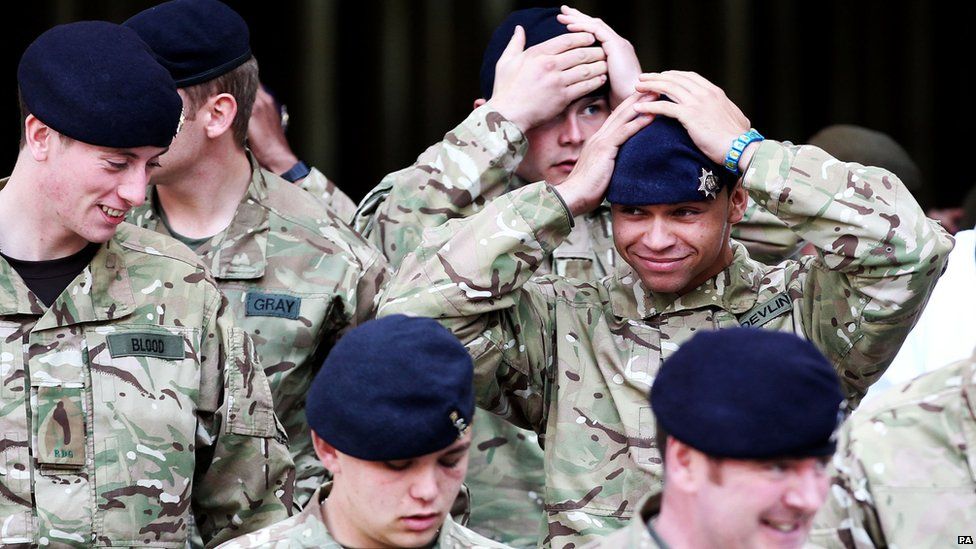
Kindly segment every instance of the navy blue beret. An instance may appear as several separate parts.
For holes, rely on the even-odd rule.
[[[332,349],[308,391],[306,409],[308,424],[318,436],[343,453],[365,460],[374,461],[410,459],[445,449],[464,434],[474,415],[473,364],[467,351],[451,332],[432,319],[394,315],[364,323],[348,332]]]
[[[647,126],[636,133],[620,148],[608,188],[607,200],[613,204],[636,206],[701,201],[716,195],[722,188],[731,188],[738,178],[722,166],[713,162],[700,151],[680,122],[671,118],[659,116]]]
[[[98,21],[84,21],[54,27],[43,33],[25,51],[18,66],[18,84],[22,100],[32,115],[63,135],[93,145],[117,148],[149,146],[167,147],[178,129],[182,104],[171,76],[155,60],[150,48],[131,30],[116,24]]]
[[[246,22],[232,9],[218,0],[171,0],[138,13],[123,24],[135,30],[159,57],[160,63],[169,70],[178,87],[182,88],[209,81],[231,71],[246,62],[252,55],[249,40],[249,32]]]
[[[482,65],[480,71],[480,84],[481,98],[490,99],[493,91],[496,64],[513,36],[516,26],[522,26],[525,32],[525,45],[526,49],[555,37],[570,32],[566,26],[558,21],[556,17],[561,11],[557,8],[530,8],[512,12],[496,29],[492,35],[484,53]],[[592,96],[605,95],[609,94],[609,82],[587,95]]]
[[[650,392],[651,405],[661,427],[674,438],[708,455],[739,459],[762,459],[827,456],[835,451],[835,432],[843,418],[842,405],[844,399],[838,378],[831,365],[813,344],[792,334],[751,328],[731,328],[699,333],[685,343],[662,365]]]

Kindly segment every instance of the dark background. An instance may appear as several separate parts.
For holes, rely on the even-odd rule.
[[[578,1],[575,7],[605,20],[635,45],[644,70],[695,70],[725,89],[758,129],[769,138],[802,142],[819,128],[832,123],[854,123],[889,133],[906,148],[919,165],[928,186],[919,198],[925,206],[957,205],[974,181],[970,136],[974,114],[972,94],[965,75],[973,70],[969,57],[976,5],[915,1],[705,1],[651,0],[602,2]],[[259,2],[228,1],[250,24],[253,48],[265,83],[287,104],[292,117],[288,135],[298,155],[321,169],[357,201],[387,173],[405,166],[465,117],[476,97],[481,54],[491,32],[511,9],[558,3],[496,0],[461,1],[441,0],[268,0]],[[157,2],[142,0],[36,0],[29,4],[7,4],[0,69],[8,84],[2,87],[0,115],[7,130],[0,135],[1,172],[10,173],[17,151],[16,65],[23,50],[36,36],[54,24],[83,19],[105,19],[118,22]]]

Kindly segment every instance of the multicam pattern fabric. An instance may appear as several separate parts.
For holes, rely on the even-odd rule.
[[[605,537],[600,538],[585,545],[583,549],[617,549],[621,548],[634,549],[668,549],[668,546],[661,543],[652,535],[648,525],[650,521],[655,519],[660,512],[661,500],[661,493],[646,497],[637,507],[638,511],[625,527]]]
[[[194,518],[204,540],[213,545],[287,517],[292,504],[293,470],[282,429],[275,419],[268,382],[255,358],[253,341],[235,324],[215,283],[192,253],[176,241],[123,223],[114,238],[101,247],[90,264],[47,309],[6,262],[0,258],[0,509],[2,546],[129,546],[184,547],[188,534],[187,522]]]
[[[350,223],[356,211],[357,205],[339,187],[316,168],[312,167],[309,174],[304,178],[296,182],[299,187],[316,197],[336,214],[340,220],[346,223]]]
[[[856,405],[868,386],[879,377],[911,327],[944,266],[953,240],[935,223],[927,219],[896,177],[884,170],[840,163],[816,148],[787,146],[767,140],[760,146],[743,180],[751,197],[817,247],[819,255],[768,267],[750,259],[742,244],[733,243],[734,260],[723,272],[683,296],[649,293],[629,266],[621,261],[615,274],[596,282],[583,282],[552,276],[531,279],[535,269],[571,229],[566,208],[551,187],[536,183],[490,202],[480,214],[426,231],[423,244],[404,262],[388,289],[380,314],[406,313],[438,318],[465,343],[475,360],[475,381],[479,405],[538,432],[545,451],[548,534],[542,541],[557,546],[575,546],[623,526],[639,497],[661,489],[660,457],[654,442],[654,423],[646,394],[658,368],[694,331],[744,325],[794,332],[813,341],[837,367],[851,408]]]
[[[314,452],[305,415],[305,394],[328,351],[345,330],[374,317],[376,296],[390,274],[382,255],[301,189],[258,167],[252,156],[252,179],[229,227],[196,250],[215,277],[237,325],[250,333],[274,394],[275,409],[285,427],[297,474],[295,501],[301,505],[325,479],[326,471]],[[130,221],[151,230],[165,232],[152,199],[130,213]]]
[[[748,251],[751,258],[768,265],[775,265],[786,259],[798,259],[799,253],[805,242],[787,225],[781,221],[775,216],[759,206],[755,201],[750,198],[742,220],[733,226],[731,234],[732,238],[742,243]]]
[[[865,548],[880,547],[936,547],[955,546],[960,535],[976,536],[976,356],[929,373],[892,389],[855,412],[842,429],[833,463],[834,477],[829,498],[816,518],[810,542],[821,547]]]
[[[315,492],[302,512],[286,520],[221,545],[219,549],[240,549],[251,548],[280,549],[316,548],[329,549],[344,549],[329,533],[323,518],[323,509],[325,501],[331,490],[330,482]],[[503,549],[508,546],[497,543],[455,523],[448,514],[431,549],[455,549],[470,548]]]
[[[398,266],[406,255],[420,244],[423,229],[441,225],[450,219],[469,216],[482,210],[488,201],[528,183],[514,174],[526,151],[527,143],[521,130],[488,105],[475,110],[440,142],[427,149],[412,166],[389,175],[367,195],[356,214],[353,225],[370,241],[381,248],[393,266]],[[544,488],[543,454],[534,432],[518,428],[491,414],[480,414],[475,423],[466,481],[474,495],[470,528],[513,546],[525,547],[534,546],[543,523],[542,495]],[[552,273],[585,280],[595,280],[612,272],[617,257],[612,240],[609,205],[605,205],[577,219],[571,233],[537,270],[537,274]]]

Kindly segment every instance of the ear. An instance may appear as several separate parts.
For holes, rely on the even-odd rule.
[[[30,113],[25,120],[25,144],[35,161],[41,162],[47,159],[50,152],[51,145],[56,137],[53,130]]]
[[[311,435],[315,452],[317,456],[326,468],[332,473],[333,478],[340,470],[337,450],[327,442],[321,438],[312,430]]]
[[[745,210],[748,204],[748,194],[744,187],[742,180],[739,180],[731,192],[729,197],[730,203],[729,215],[728,220],[730,224],[734,224],[740,222],[744,215]]]
[[[700,474],[698,469],[697,458],[702,455],[694,449],[669,435],[665,449],[666,455],[665,464],[666,468],[665,479],[669,489],[675,489],[685,492],[692,492],[696,490]]]
[[[206,120],[205,129],[208,138],[213,139],[217,138],[230,131],[237,113],[237,104],[236,99],[233,95],[226,93],[221,93],[209,98],[205,106],[207,116]]]
[[[478,108],[488,102],[487,101],[487,100],[483,98],[479,98],[474,100],[473,105],[473,110]]]

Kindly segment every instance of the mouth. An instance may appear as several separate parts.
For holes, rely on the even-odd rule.
[[[675,272],[679,268],[686,257],[647,257],[637,255],[636,258],[648,271],[659,273]]]
[[[125,219],[126,210],[120,210],[108,207],[99,203],[99,209],[108,220],[110,222],[115,224],[120,223]]]
[[[800,518],[796,519],[779,520],[764,518],[759,520],[762,525],[770,534],[779,538],[785,538],[796,541],[798,547],[805,541],[808,528],[808,521]]]
[[[424,514],[417,514],[404,517],[401,518],[407,529],[414,532],[423,532],[438,527],[442,518],[439,513],[428,513]]]
[[[577,159],[572,159],[564,160],[553,165],[553,167],[560,171],[567,173],[571,172],[576,165]]]

